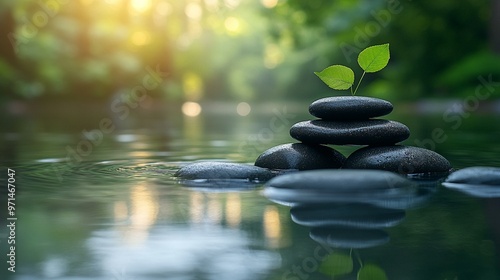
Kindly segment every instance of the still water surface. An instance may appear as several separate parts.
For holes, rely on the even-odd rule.
[[[174,109],[168,112],[153,114],[132,114],[124,121],[109,116],[115,129],[90,146],[83,143],[82,130],[91,133],[110,112],[98,111],[85,118],[71,113],[63,121],[58,114],[48,112],[12,117],[2,132],[3,151],[1,165],[16,169],[16,273],[7,272],[5,239],[2,239],[2,279],[335,279],[500,279],[500,198],[480,199],[437,185],[426,186],[425,199],[416,204],[387,210],[385,214],[395,214],[390,221],[366,220],[361,222],[366,229],[360,233],[336,229],[336,236],[347,236],[333,247],[320,245],[322,230],[311,230],[309,221],[301,221],[305,214],[295,209],[291,212],[289,206],[276,203],[263,196],[261,185],[234,184],[234,189],[211,189],[180,182],[172,176],[179,167],[198,160],[224,160],[251,164],[259,153],[272,146],[293,141],[288,135],[288,129],[294,122],[311,118],[302,111],[288,108],[288,112],[272,113],[272,109],[244,117],[218,110],[206,112],[197,117],[184,117]],[[433,140],[437,151],[449,159],[456,168],[478,165],[500,166],[500,116],[475,114],[463,120],[459,127],[443,120],[442,116],[409,116],[399,111],[388,116],[409,125],[413,136],[404,144],[427,143],[436,127],[444,131],[437,142]],[[338,204],[312,210],[327,217],[335,209],[354,215],[376,210],[364,205],[351,210],[351,205]],[[345,147],[340,150],[347,155],[355,147]],[[1,211],[2,225],[7,216],[5,207]],[[2,238],[8,235],[7,229],[1,228]],[[6,182],[7,174],[1,174],[2,182]],[[2,201],[7,192],[2,189]]]

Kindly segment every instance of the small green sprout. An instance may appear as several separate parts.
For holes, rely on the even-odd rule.
[[[350,89],[352,95],[355,95],[366,73],[371,73],[379,71],[386,67],[390,58],[389,43],[381,45],[377,45],[369,47],[360,52],[357,60],[359,65],[364,71],[353,92],[354,78],[354,73],[351,68],[341,65],[333,65],[326,68],[320,72],[314,72],[321,80],[331,88],[337,90],[345,90]]]

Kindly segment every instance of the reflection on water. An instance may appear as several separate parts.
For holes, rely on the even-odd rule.
[[[228,225],[233,228],[238,228],[241,222],[241,199],[239,194],[234,193],[230,193],[227,197],[226,208],[226,220]]]
[[[369,186],[376,183],[371,181],[374,171],[368,171],[365,178],[359,173],[354,185],[347,175],[346,181],[332,183],[330,191],[326,193],[324,186],[317,186],[309,184],[302,189],[298,188],[288,188],[281,186],[277,188],[271,186],[267,187],[265,193],[269,199],[284,205],[291,205],[291,218],[295,223],[310,228],[310,238],[322,244],[337,248],[353,249],[374,247],[389,242],[389,235],[382,229],[392,227],[402,222],[405,217],[405,209],[414,208],[417,204],[421,207],[424,201],[428,201],[437,187],[438,182],[415,181],[401,179],[402,183],[395,189],[388,179],[385,186],[377,182],[377,188],[360,187],[360,180],[365,180],[361,185]],[[381,176],[386,174],[380,172]]]
[[[18,273],[6,276],[4,266],[0,272],[0,279],[102,279],[307,279],[333,279],[332,268],[355,272],[361,267],[357,254],[365,267],[375,264],[392,279],[500,279],[500,231],[497,199],[484,200],[444,188],[438,184],[413,181],[417,184],[397,192],[327,197],[311,193],[312,202],[286,201],[293,193],[276,199],[285,205],[274,203],[261,195],[261,186],[229,182],[231,190],[223,186],[191,185],[176,181],[172,176],[179,167],[195,160],[216,159],[247,163],[255,161],[257,151],[292,141],[285,130],[261,140],[258,133],[269,126],[269,115],[251,119],[258,107],[252,105],[252,113],[245,117],[240,117],[232,106],[234,117],[205,115],[205,106],[198,117],[169,118],[161,116],[148,119],[132,116],[125,122],[117,124],[116,132],[105,136],[99,146],[93,147],[93,152],[76,165],[67,165],[65,146],[74,147],[81,140],[81,129],[91,130],[100,119],[70,119],[61,127],[59,117],[21,119],[7,131],[1,131],[2,150],[1,165],[16,168],[18,175],[18,226],[17,237]],[[487,127],[500,119],[469,118],[458,131],[447,131],[449,141],[438,146],[438,152],[447,157],[456,168],[471,165],[500,165],[495,151],[500,151],[497,131]],[[414,139],[423,139],[432,132],[432,124],[443,125],[412,118],[405,120],[394,118],[411,125]],[[241,143],[251,143],[251,149],[241,149]],[[341,152],[348,153],[352,147],[340,147]],[[0,236],[7,236],[6,228],[0,228]],[[299,267],[304,277],[292,272]],[[310,117],[297,114],[296,121]],[[2,207],[0,219],[5,220],[6,214]],[[462,135],[468,135],[466,143]]]
[[[130,223],[125,227],[121,227],[123,238],[126,244],[133,245],[143,244],[147,239],[149,230],[155,223],[158,212],[158,203],[155,194],[152,190],[152,186],[142,185],[138,185],[133,187],[132,188],[130,194],[130,207],[127,207],[127,204],[122,202],[115,202],[115,214],[120,209],[119,217],[114,216],[116,221],[125,214]]]
[[[264,227],[264,231],[268,244],[270,248],[280,248],[281,228],[281,223],[279,213],[276,207],[270,205],[265,208],[263,220]]]
[[[341,226],[357,228],[378,228],[391,227],[400,223],[405,218],[405,214],[404,210],[383,208],[363,203],[333,203],[329,204],[302,204],[291,208],[291,216],[293,221],[298,224],[309,227],[330,226]]]
[[[190,201],[189,205],[190,205],[189,209],[190,215],[190,222],[193,224],[197,224],[202,222],[205,211],[204,208],[205,204],[203,200],[204,199],[203,194],[195,192],[192,192],[189,197]]]
[[[446,182],[442,184],[447,187],[461,192],[471,196],[482,198],[500,198],[500,186],[496,185],[474,184],[468,184],[450,183]]]

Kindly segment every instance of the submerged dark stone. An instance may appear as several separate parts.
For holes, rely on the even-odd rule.
[[[296,169],[300,170],[321,169],[335,169],[340,168],[345,160],[345,157],[339,152],[332,148],[319,145],[311,145],[300,143],[296,143],[292,144],[286,144],[274,147],[267,150],[258,157],[255,163],[256,166],[272,169]]]
[[[468,168],[461,169],[449,175],[445,182],[450,183],[467,184],[486,185],[491,185],[500,186],[500,168],[492,167],[470,167]]]
[[[442,156],[430,150],[416,147],[395,145],[395,146],[367,147],[357,150],[348,157],[342,168],[345,169],[371,169],[384,170],[404,174],[440,172],[449,172],[451,168],[450,162]]]
[[[376,98],[355,96],[340,96],[336,97],[323,98],[315,101],[309,106],[309,111],[312,115],[325,120],[347,120],[351,121],[356,120],[361,120],[388,115],[393,109],[393,105],[388,101]]]
[[[290,130],[290,135],[294,138],[305,143],[346,145],[350,144],[357,145],[391,145],[402,141],[408,138],[410,134],[409,128],[399,122],[377,119],[370,119],[370,120],[346,122],[315,120],[296,123]]]
[[[446,187],[457,190],[475,197],[488,198],[496,198],[500,197],[500,168],[490,167],[469,167],[456,171],[449,176],[443,184]]]
[[[220,162],[197,162],[185,166],[176,172],[174,176],[184,179],[194,180],[197,179],[242,179],[264,181],[271,179],[274,175],[270,170],[251,165],[234,163]]]

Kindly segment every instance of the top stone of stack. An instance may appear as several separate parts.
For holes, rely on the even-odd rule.
[[[340,96],[334,97],[323,98],[313,102],[309,107],[310,114],[323,120],[340,121],[349,121],[364,120],[389,114],[393,109],[393,105],[388,101],[376,98],[355,96]]]
[[[408,127],[398,122],[372,118],[383,116],[389,113],[393,110],[393,106],[390,102],[380,99],[367,97],[353,96],[340,96],[320,99],[314,102],[309,106],[309,110],[312,115],[321,119],[317,120],[300,122],[293,125],[290,130],[290,135],[297,140],[309,144],[357,145],[374,145],[378,146],[391,145],[406,140],[410,134]]]

